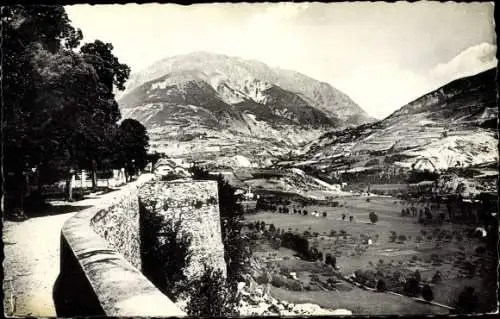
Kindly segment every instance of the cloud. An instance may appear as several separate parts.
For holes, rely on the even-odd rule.
[[[496,52],[496,46],[489,43],[482,43],[468,48],[461,52],[448,62],[436,65],[429,73],[431,78],[437,83],[448,82],[460,78],[473,75],[494,67],[497,65]]]

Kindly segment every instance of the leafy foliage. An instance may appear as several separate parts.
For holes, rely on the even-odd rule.
[[[14,5],[2,7],[2,74],[3,104],[2,131],[4,144],[2,149],[4,173],[6,178],[6,202],[7,214],[14,210],[23,211],[24,196],[30,186],[26,184],[25,174],[35,168],[39,186],[57,181],[63,178],[70,179],[73,169],[88,169],[94,172],[98,169],[110,169],[116,164],[115,153],[117,122],[121,117],[113,92],[113,85],[121,90],[131,71],[112,54],[112,45],[97,41],[82,46],[80,52],[75,51],[83,37],[82,32],[72,27],[63,6],[53,5]]]
[[[143,272],[164,294],[175,300],[183,293],[187,291],[186,277],[184,271],[190,260],[190,256],[188,250],[191,243],[191,238],[180,234],[181,220],[175,221],[171,221],[165,224],[162,216],[149,213],[144,211],[144,206],[140,203],[141,233],[141,256]]]
[[[372,212],[369,213],[369,218],[372,223],[375,224],[378,220],[378,215],[376,213]]]
[[[236,286],[227,282],[223,276],[222,271],[213,269],[213,268],[206,265],[203,274],[200,278],[193,280],[189,285],[189,294],[190,298],[187,305],[186,310],[189,316],[200,317],[215,317],[235,315],[235,305],[238,304],[238,298],[236,291]]]

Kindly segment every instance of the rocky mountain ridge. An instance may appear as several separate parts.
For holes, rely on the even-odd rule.
[[[307,144],[301,151],[300,160],[293,162],[299,165],[312,165],[322,169],[336,170],[341,169],[353,169],[362,170],[374,166],[383,166],[383,161],[399,167],[407,168],[424,159],[434,169],[445,169],[456,166],[471,166],[498,161],[497,105],[496,69],[491,69],[475,75],[453,81],[432,92],[427,94],[404,106],[383,120],[340,131],[334,131],[326,133],[318,139]],[[385,160],[385,157],[399,158],[397,161]],[[373,165],[367,162],[371,158]]]

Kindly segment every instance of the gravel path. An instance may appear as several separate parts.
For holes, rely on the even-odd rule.
[[[4,294],[4,309],[5,315],[26,316],[56,316],[55,310],[52,298],[52,291],[54,283],[59,273],[60,232],[64,222],[78,211],[102,203],[115,194],[115,191],[101,196],[94,195],[84,200],[72,203],[66,202],[53,202],[54,209],[64,207],[64,213],[41,217],[32,218],[22,222],[16,222],[4,221],[3,237],[5,258],[3,262],[4,272],[4,280],[3,284]]]

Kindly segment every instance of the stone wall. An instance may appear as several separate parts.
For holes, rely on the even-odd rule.
[[[92,316],[136,317],[182,317],[187,315],[146,278],[141,272],[138,200],[138,186],[151,179],[152,176],[142,175],[138,181],[128,184],[114,194],[105,195],[108,200],[99,205],[77,213],[64,224],[61,234],[60,263],[60,273],[54,285],[53,297],[58,317]]]
[[[91,224],[95,232],[107,241],[110,246],[118,252],[137,269],[141,270],[140,244],[139,221],[138,188],[136,187],[122,190],[113,203],[106,209],[101,210],[91,218]]]
[[[139,189],[139,199],[146,213],[162,217],[164,222],[176,221],[181,220],[180,227],[181,236],[187,235],[192,238],[191,244],[188,250],[191,258],[184,272],[188,278],[201,275],[204,264],[221,270],[226,275],[226,265],[224,259],[224,249],[222,241],[218,197],[218,187],[216,181],[190,181],[148,182]]]

